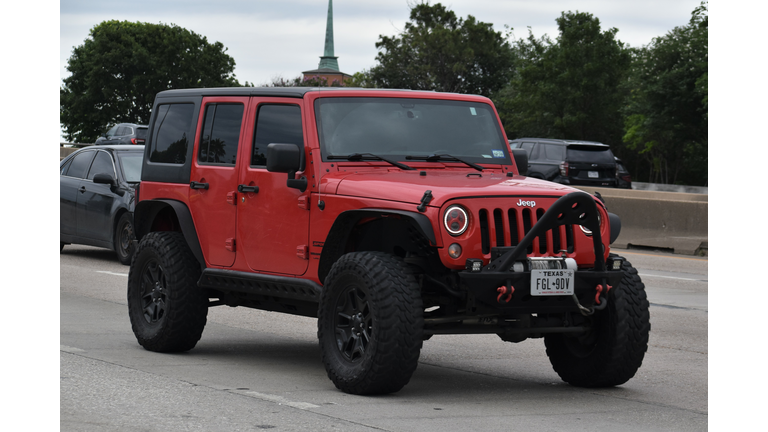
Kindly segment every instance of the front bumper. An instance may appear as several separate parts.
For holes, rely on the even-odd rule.
[[[623,275],[618,266],[614,266],[612,261],[606,264],[604,244],[601,237],[597,206],[592,196],[582,192],[573,192],[558,199],[544,214],[525,236],[518,245],[506,249],[478,271],[461,271],[459,275],[463,288],[467,290],[478,306],[516,313],[546,313],[579,310],[579,306],[590,308],[596,305],[604,306],[604,299],[609,286],[618,286]],[[574,295],[544,296],[531,296],[531,271],[513,271],[514,264],[527,259],[526,250],[533,243],[534,239],[543,233],[565,224],[580,225],[591,231],[595,258],[593,268],[574,271]]]

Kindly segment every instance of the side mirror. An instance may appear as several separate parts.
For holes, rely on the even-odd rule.
[[[288,174],[287,186],[304,192],[307,187],[307,180],[305,176],[298,179],[295,178],[295,172],[301,169],[302,157],[302,148],[295,144],[270,143],[267,147],[267,170],[270,172],[280,172]]]
[[[512,148],[511,151],[520,175],[527,176],[528,168],[528,157],[527,153],[524,149]]]
[[[111,187],[116,187],[117,183],[115,179],[112,175],[105,173],[99,173],[94,175],[93,179],[92,179],[94,183],[111,185]]]

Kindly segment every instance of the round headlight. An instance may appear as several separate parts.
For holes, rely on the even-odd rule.
[[[580,228],[585,235],[590,236],[592,235],[592,231],[581,225],[579,225]],[[597,215],[598,218],[599,226],[602,227],[602,221],[599,211]]]
[[[449,234],[453,236],[458,236],[465,232],[468,226],[469,218],[466,210],[462,207],[458,205],[452,205],[447,208],[444,215],[444,225]]]

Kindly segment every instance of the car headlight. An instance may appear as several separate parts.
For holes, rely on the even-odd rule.
[[[590,236],[592,235],[592,231],[581,225],[579,225],[580,228],[585,235]],[[602,229],[602,219],[599,212],[598,213],[597,215],[600,228]]]
[[[458,236],[465,232],[468,227],[469,219],[467,211],[461,205],[451,205],[446,210],[444,216],[444,225],[449,234],[453,236]]]

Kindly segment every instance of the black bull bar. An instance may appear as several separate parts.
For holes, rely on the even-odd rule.
[[[539,312],[569,310],[579,307],[590,307],[596,304],[595,310],[603,309],[607,303],[605,299],[609,286],[618,287],[622,277],[622,271],[608,270],[606,264],[597,207],[594,197],[584,192],[573,192],[558,199],[543,215],[519,243],[491,261],[479,271],[459,271],[459,276],[477,301],[499,308],[526,309]],[[563,301],[568,296],[554,296],[545,298],[531,299],[530,279],[532,274],[528,271],[518,272],[510,271],[514,263],[526,258],[526,251],[536,238],[562,225],[581,225],[592,232],[593,248],[595,252],[595,261],[592,269],[574,271],[575,295],[577,302]]]

